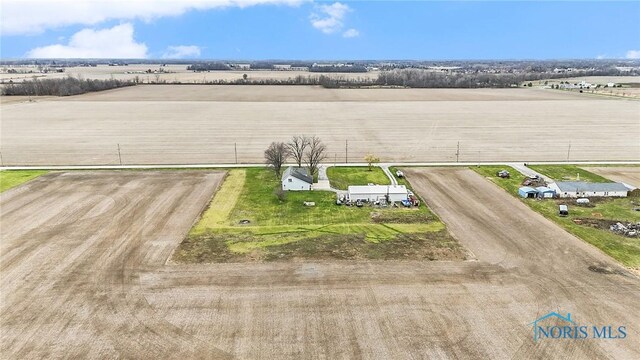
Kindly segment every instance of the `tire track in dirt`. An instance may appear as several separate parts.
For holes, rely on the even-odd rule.
[[[212,344],[170,324],[151,308],[139,286],[139,270],[163,266],[167,256],[183,237],[222,177],[222,173],[186,172],[112,172],[90,173],[79,172],[57,176],[49,185],[42,182],[30,184],[39,196],[0,196],[0,207],[11,200],[13,210],[2,215],[0,226],[4,227],[31,217],[37,208],[47,220],[42,227],[34,226],[27,232],[2,233],[2,248],[14,248],[10,261],[2,252],[2,354],[11,354],[17,358],[75,356],[91,357],[158,358],[229,358]],[[146,253],[155,246],[169,247],[164,251],[155,252],[162,258],[147,258]],[[75,190],[81,197],[71,202],[59,201]],[[104,206],[104,197],[113,198],[114,206]],[[52,206],[40,207],[43,200],[47,203],[58,203],[63,208]],[[93,191],[77,191],[89,186]]]
[[[403,169],[414,188],[434,210],[457,238],[477,255],[479,261],[492,263],[505,268],[504,278],[516,277],[516,281],[526,287],[538,311],[530,317],[545,314],[550,311],[570,312],[584,321],[597,324],[612,323],[626,324],[629,332],[639,333],[640,316],[635,309],[640,296],[640,283],[636,277],[625,270],[612,259],[579,239],[567,233],[555,224],[529,209],[522,203],[469,169],[451,168],[439,168],[417,169]],[[613,353],[616,358],[637,358],[640,353],[631,340],[626,342],[586,341],[523,343],[514,354],[515,358],[556,357],[564,353],[567,357],[588,358],[610,357]],[[618,274],[596,274],[588,269],[595,264],[608,266],[618,270]]]

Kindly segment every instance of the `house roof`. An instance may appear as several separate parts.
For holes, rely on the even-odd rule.
[[[535,190],[539,192],[555,192],[555,190],[548,187],[542,186],[540,186],[535,188]]]
[[[567,312],[567,316],[565,317],[556,312],[551,312],[547,314],[538,318],[534,321],[529,324],[530,325],[534,325],[538,322],[546,319],[551,317],[555,317],[570,323],[575,323],[571,318],[571,314]]]
[[[291,176],[300,180],[308,183],[311,184],[313,183],[313,179],[312,177],[308,175],[308,172],[306,168],[302,168],[290,166],[285,171],[282,176],[282,180],[284,180],[290,176]]]
[[[366,185],[364,186],[348,186],[348,192],[351,194],[378,194],[382,195],[391,194],[407,194],[408,192],[405,185]]]
[[[525,186],[519,188],[519,191],[522,191],[528,193],[532,192],[535,193],[539,191],[531,187]]]
[[[594,183],[574,181],[567,182],[556,182],[556,187],[562,192],[581,192],[585,191],[592,192],[599,192],[606,191],[604,192],[624,191],[624,192],[628,191],[624,184],[611,182],[609,183]]]

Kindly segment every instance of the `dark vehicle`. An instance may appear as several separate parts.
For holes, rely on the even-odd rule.
[[[568,207],[567,205],[559,205],[559,216],[563,216],[563,217],[568,215],[569,214]]]

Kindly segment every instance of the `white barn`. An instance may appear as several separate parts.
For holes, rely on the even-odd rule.
[[[628,191],[627,187],[621,183],[593,183],[574,181],[567,182],[559,182],[551,183],[548,187],[554,190],[558,196],[562,198],[593,197],[627,197]]]
[[[380,200],[386,200],[389,202],[399,202],[408,198],[408,191],[404,185],[368,185],[364,186],[348,186],[347,198],[352,201],[357,201],[357,200],[374,202]]]
[[[311,190],[311,186],[313,182],[313,178],[309,176],[306,168],[292,167],[288,167],[284,172],[282,176],[282,189],[286,191],[307,191]]]

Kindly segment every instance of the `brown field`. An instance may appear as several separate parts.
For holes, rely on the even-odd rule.
[[[2,293],[0,297],[1,353],[7,358],[219,358],[268,359],[362,358],[379,359],[416,358],[523,358],[640,358],[636,337],[640,330],[640,313],[636,312],[640,291],[640,281],[597,250],[571,236],[505,192],[468,169],[405,169],[407,177],[460,241],[477,255],[478,261],[456,262],[391,261],[325,262],[289,262],[254,264],[167,265],[166,261],[209,199],[221,178],[221,173],[193,172],[81,172],[49,174],[0,195]],[[615,340],[543,340],[533,343],[530,322],[549,311],[570,312],[577,324],[627,325],[628,338]]]
[[[1,125],[2,157],[5,165],[119,164],[117,147],[120,143],[123,164],[235,163],[234,145],[237,144],[237,158],[239,163],[262,162],[264,149],[273,141],[283,141],[296,134],[319,135],[328,146],[329,161],[345,162],[345,141],[348,141],[348,162],[362,162],[365,154],[372,152],[388,162],[456,161],[456,144],[460,142],[460,161],[554,161],[571,160],[637,160],[640,156],[640,146],[635,135],[640,134],[640,102],[532,89],[497,90],[493,89],[460,90],[408,89],[331,90],[313,87],[218,87],[184,86],[141,86],[85,95],[28,103],[3,104]]]
[[[187,65],[169,65],[162,67],[167,73],[153,74],[142,73],[149,69],[153,71],[161,69],[160,64],[135,64],[127,66],[114,66],[100,65],[96,67],[68,67],[64,73],[46,73],[16,74],[0,73],[0,81],[8,82],[10,80],[17,82],[34,79],[34,76],[40,79],[47,78],[61,78],[67,76],[79,77],[86,79],[98,79],[102,80],[109,79],[132,80],[138,77],[141,82],[169,82],[200,83],[219,80],[233,81],[243,79],[243,74],[247,74],[249,80],[263,80],[267,79],[280,80],[294,79],[298,76],[309,77],[307,76],[318,77],[322,75],[338,78],[349,79],[377,79],[379,72],[375,71],[364,73],[323,73],[296,71],[270,71],[262,70],[228,71],[195,72],[186,70]],[[32,66],[32,72],[38,69]],[[21,67],[21,69],[29,69],[29,67]]]
[[[620,182],[640,188],[640,167],[584,167],[585,170],[589,171],[614,181]]]

